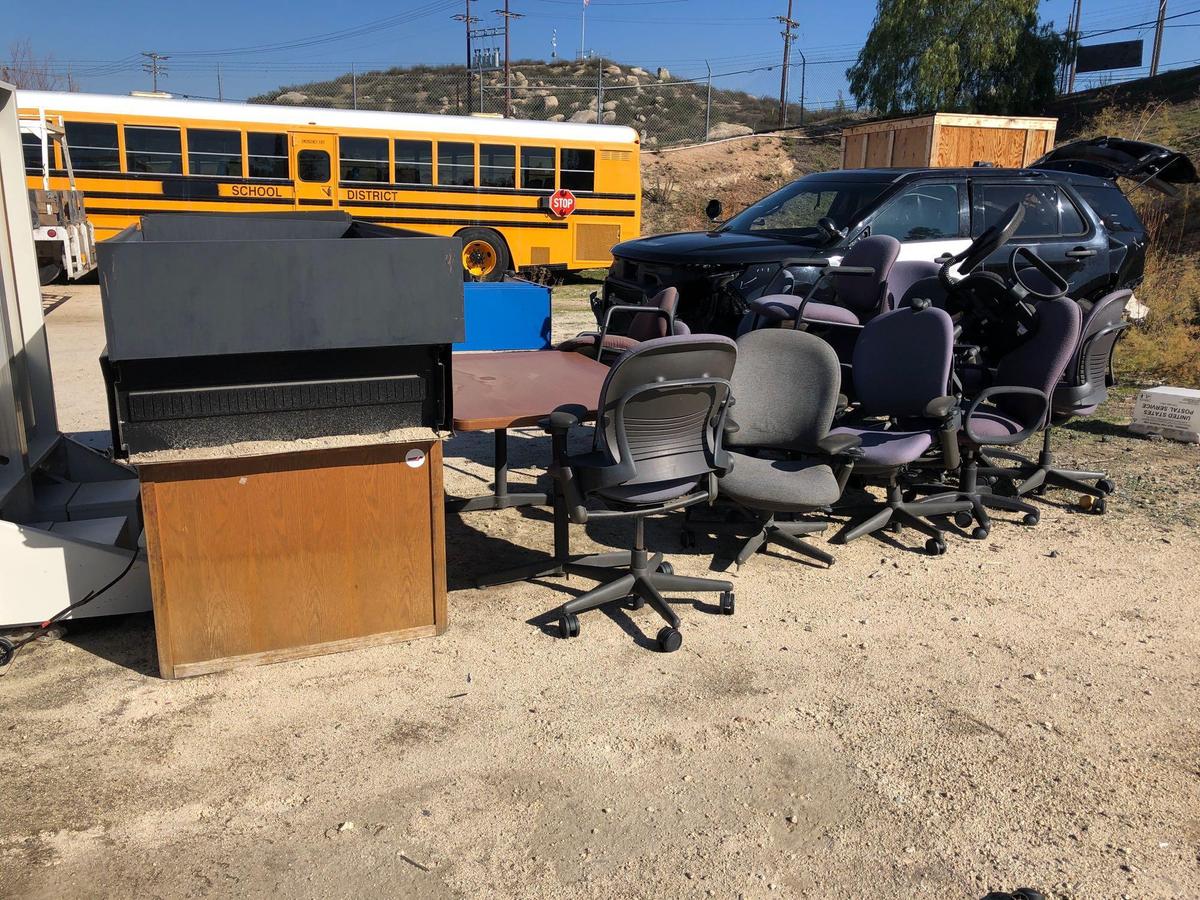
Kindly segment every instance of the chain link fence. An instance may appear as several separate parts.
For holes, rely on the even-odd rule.
[[[734,86],[754,72],[779,72],[778,65],[681,79],[665,69],[649,70],[601,59],[546,64],[521,63],[511,67],[507,84],[502,70],[472,71],[442,67],[417,67],[359,72],[356,67],[334,78],[295,83],[249,98],[254,103],[395,111],[413,113],[506,115],[526,119],[625,125],[638,130],[646,147],[677,146],[772,130],[783,125],[778,97],[756,96]],[[849,112],[852,107],[843,96],[845,60],[794,65],[792,69],[786,125],[808,125]]]

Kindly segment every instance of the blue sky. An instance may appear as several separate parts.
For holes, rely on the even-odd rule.
[[[356,65],[359,70],[417,63],[460,63],[464,56],[463,25],[450,17],[464,8],[464,0],[408,0],[376,5],[334,4],[312,0],[183,3],[160,0],[109,2],[58,0],[54,3],[6,4],[0,52],[7,56],[7,41],[30,38],[36,53],[53,56],[59,70],[69,65],[83,90],[120,93],[149,87],[149,76],[140,71],[139,51],[152,50],[172,55],[162,89],[199,96],[215,96],[217,62],[221,64],[225,97],[238,99],[281,84],[331,77]],[[676,75],[703,75],[707,58],[715,73],[732,73],[716,83],[762,94],[778,93],[779,71],[764,69],[778,62],[782,44],[777,16],[786,12],[787,0],[593,0],[587,10],[586,48],[614,59],[647,67],[666,66]],[[868,33],[875,10],[874,0],[795,1],[793,16],[800,21],[798,45],[808,59],[808,98],[832,99],[844,82],[843,71]],[[559,55],[570,59],[579,51],[582,0],[511,0],[511,9],[525,15],[512,26],[513,57],[549,58],[555,30]],[[1155,18],[1157,0],[1084,0],[1083,31],[1100,31]],[[1199,58],[1200,15],[1181,17],[1165,32],[1163,64]],[[1065,28],[1071,0],[1050,0],[1042,5],[1042,18]],[[500,24],[493,11],[504,0],[475,0],[471,10],[485,25]],[[1145,37],[1148,64],[1153,28],[1102,35],[1084,43]],[[1175,0],[1167,13],[1200,12],[1200,0]],[[793,101],[799,89],[793,78]]]

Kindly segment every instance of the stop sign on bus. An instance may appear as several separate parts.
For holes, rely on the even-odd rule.
[[[574,211],[576,204],[576,196],[569,190],[561,187],[548,197],[548,206],[551,213],[558,218],[564,218],[570,215]]]

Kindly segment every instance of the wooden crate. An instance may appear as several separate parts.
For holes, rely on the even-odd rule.
[[[256,457],[162,463],[139,468],[160,672],[169,679],[440,634],[447,627],[441,446],[439,441],[296,452]]]
[[[873,168],[970,167],[976,162],[989,162],[999,167],[1016,168],[1027,166],[1053,148],[1057,122],[1056,118],[995,116],[947,113],[925,115],[867,123],[846,128],[842,133],[842,169]]]

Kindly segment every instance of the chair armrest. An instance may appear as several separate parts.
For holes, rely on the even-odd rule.
[[[849,434],[830,434],[816,442],[817,449],[830,456],[845,456],[855,459],[863,457],[861,436]]]
[[[656,317],[665,319],[667,324],[666,332],[668,336],[674,334],[674,313],[656,306],[624,304],[609,306],[606,311],[597,343],[597,361],[604,352],[604,342],[609,333],[611,325],[611,319],[614,313],[627,313],[635,315],[652,315]]]
[[[539,427],[550,433],[564,434],[571,428],[582,423],[587,416],[587,408],[579,404],[567,404],[557,408],[549,415],[539,420]]]
[[[948,419],[954,412],[959,403],[959,398],[947,395],[931,399],[924,409],[923,414],[926,418],[937,419]]]
[[[979,445],[1009,445],[1022,443],[1040,429],[1036,426],[1028,427],[1017,433],[1006,437],[994,437],[988,438],[975,434],[971,427],[971,418],[981,404],[992,397],[1004,395],[1033,397],[1041,400],[1041,410],[1037,421],[1045,422],[1051,399],[1043,390],[1031,387],[998,385],[987,388],[976,396],[963,414],[963,432],[970,441]]]

